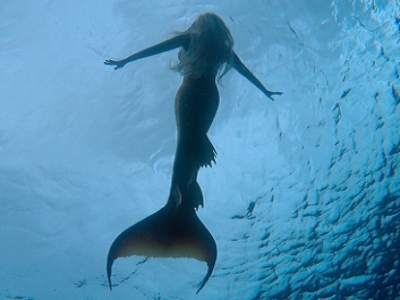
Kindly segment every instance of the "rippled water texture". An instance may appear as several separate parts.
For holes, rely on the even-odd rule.
[[[78,1],[20,1],[0,2],[0,229],[0,299],[396,299],[400,293],[400,173],[400,8],[397,1],[193,1],[115,1],[102,5]],[[216,239],[219,254],[214,274],[199,295],[195,296],[196,287],[206,272],[206,265],[190,260],[125,259],[116,262],[113,279],[118,286],[109,292],[105,275],[105,258],[111,242],[122,230],[159,209],[167,200],[175,143],[173,100],[182,78],[168,68],[176,61],[177,51],[140,61],[116,71],[102,63],[107,58],[118,59],[171,36],[174,31],[186,29],[199,14],[211,10],[223,18],[235,39],[235,51],[269,89],[284,92],[272,102],[233,70],[222,80],[220,108],[209,135],[218,153],[216,166],[200,170],[199,181],[204,193],[205,205],[198,215]]]

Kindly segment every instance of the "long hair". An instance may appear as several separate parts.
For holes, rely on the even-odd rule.
[[[233,59],[232,50],[234,42],[229,30],[221,18],[212,13],[206,13],[199,16],[188,29],[178,34],[181,35],[189,35],[189,44],[188,49],[181,48],[179,52],[179,62],[173,68],[181,73],[185,76],[199,77],[205,75],[211,75],[215,76],[220,72],[220,79],[231,68]]]

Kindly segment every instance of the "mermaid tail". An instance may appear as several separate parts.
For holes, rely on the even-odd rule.
[[[113,262],[118,258],[132,256],[134,255],[158,258],[193,258],[207,263],[208,270],[196,293],[202,289],[210,277],[212,273],[216,260],[217,252],[216,244],[211,234],[197,216],[195,210],[184,204],[176,208],[169,202],[162,209],[130,227],[124,231],[115,239],[110,248],[107,259],[107,274],[110,290],[112,289],[111,276]]]

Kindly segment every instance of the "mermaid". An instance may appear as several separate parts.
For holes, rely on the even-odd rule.
[[[167,51],[180,48],[178,55],[179,62],[172,68],[183,75],[183,81],[177,93],[175,100],[175,112],[178,136],[169,196],[166,205],[154,214],[137,223],[121,233],[111,245],[107,260],[107,276],[111,290],[111,268],[115,258],[136,255],[151,257],[183,257],[194,258],[207,263],[208,271],[197,292],[201,290],[211,276],[217,257],[217,249],[213,237],[197,216],[196,212],[199,207],[204,205],[203,196],[197,180],[197,175],[200,167],[211,166],[216,157],[216,152],[207,135],[219,105],[219,95],[216,83],[217,76],[222,77],[232,67],[250,81],[268,97],[273,100],[272,95],[281,95],[281,92],[272,92],[266,89],[241,61],[233,50],[233,39],[229,30],[221,18],[212,13],[206,13],[199,16],[188,29],[167,40],[138,52],[122,60],[107,60],[103,63],[119,69],[131,62]]]

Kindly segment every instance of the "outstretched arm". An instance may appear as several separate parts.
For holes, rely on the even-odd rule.
[[[283,93],[281,92],[274,92],[267,90],[264,86],[253,74],[240,60],[238,56],[237,56],[235,52],[233,52],[233,66],[237,71],[251,82],[258,88],[269,98],[273,101],[272,95],[280,95]]]
[[[123,67],[126,63],[132,62],[139,59],[155,55],[164,52],[172,50],[179,47],[188,47],[189,41],[189,35],[179,35],[172,38],[150,47],[136,53],[124,59],[118,61],[110,60],[110,59],[105,61],[104,64],[109,65],[113,65],[117,66],[113,69],[118,69]]]

